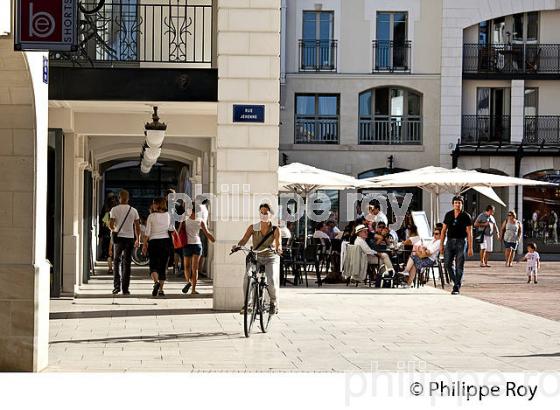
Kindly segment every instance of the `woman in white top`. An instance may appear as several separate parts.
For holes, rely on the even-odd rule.
[[[202,252],[202,242],[200,236],[200,229],[211,242],[215,241],[214,236],[208,231],[205,223],[201,218],[201,210],[200,205],[195,205],[195,213],[191,208],[186,210],[188,216],[183,223],[187,238],[187,244],[183,249],[185,279],[187,283],[181,291],[186,294],[192,286],[191,294],[198,294],[196,287],[198,278],[199,262]]]
[[[148,217],[146,221],[142,254],[147,254],[148,248],[150,253],[149,265],[152,278],[154,282],[152,296],[164,296],[163,290],[169,259],[171,256],[170,252],[171,246],[169,232],[174,230],[170,215],[167,211],[167,201],[163,198],[157,198],[153,200],[152,208],[152,212]]]
[[[437,228],[434,231],[434,236],[432,242],[428,245],[415,247],[416,255],[413,255],[409,258],[403,274],[406,278],[406,282],[405,288],[411,286],[418,271],[426,267],[432,266],[436,263],[440,248],[441,240],[441,230]]]

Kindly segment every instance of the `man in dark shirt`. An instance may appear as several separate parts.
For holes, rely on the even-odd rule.
[[[454,284],[452,294],[459,294],[462,281],[465,258],[465,241],[468,245],[468,256],[473,256],[472,223],[470,216],[462,210],[464,202],[462,196],[455,196],[452,201],[453,205],[453,210],[449,211],[445,216],[441,236],[441,246],[440,253],[444,254],[445,262],[445,266]],[[447,236],[447,241],[444,248],[444,243]],[[452,267],[455,260],[455,268]]]

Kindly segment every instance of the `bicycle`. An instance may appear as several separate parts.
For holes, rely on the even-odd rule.
[[[273,313],[270,309],[270,297],[266,280],[265,269],[265,265],[259,265],[257,261],[257,254],[272,250],[269,248],[259,251],[255,251],[251,248],[243,247],[236,247],[229,255],[241,250],[246,254],[247,274],[250,277],[245,290],[244,309],[243,313],[244,319],[244,331],[245,337],[249,337],[257,315],[259,315],[260,326],[263,333],[268,331],[270,323]]]
[[[145,256],[142,252],[142,247],[143,243],[141,241],[139,245],[139,246],[133,248],[131,254],[131,258],[134,264],[138,266],[148,266],[149,264],[149,254],[148,252]]]

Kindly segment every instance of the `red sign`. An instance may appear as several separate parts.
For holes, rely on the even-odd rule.
[[[42,50],[67,51],[75,49],[77,41],[77,12],[75,0],[17,0],[16,31],[15,50]]]

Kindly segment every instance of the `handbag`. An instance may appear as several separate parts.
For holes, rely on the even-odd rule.
[[[113,232],[112,231],[111,236],[113,243],[116,243],[118,238],[118,234],[119,234],[123,226],[127,219],[132,207],[129,204],[129,209],[119,228],[117,232]]]
[[[484,229],[476,229],[473,236],[474,240],[474,242],[479,244],[484,242]]]
[[[186,246],[188,242],[187,237],[186,231],[183,227],[183,223],[182,221],[180,225],[178,231],[176,230],[171,233],[173,244],[175,250],[180,249]]]

